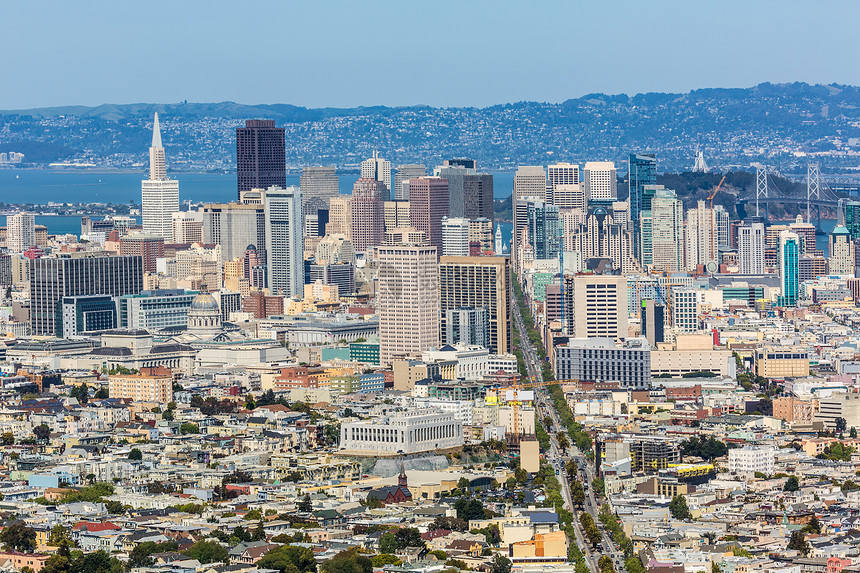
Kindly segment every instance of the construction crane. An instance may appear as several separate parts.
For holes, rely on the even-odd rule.
[[[539,380],[539,376],[532,376],[527,378],[532,382],[520,383],[517,378],[512,385],[500,390],[513,390],[512,411],[512,432],[514,440],[519,441],[519,414],[520,390],[530,388],[540,388],[555,385],[560,385],[577,382],[574,380],[561,380],[547,381]]]
[[[727,176],[723,176],[716,188],[711,192],[708,198],[710,211],[710,220],[711,250],[711,258],[716,262],[717,259],[716,254],[714,227],[714,220],[713,201],[715,196],[721,187]]]

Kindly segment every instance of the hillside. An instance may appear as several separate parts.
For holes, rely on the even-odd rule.
[[[510,169],[520,164],[544,164],[557,160],[611,159],[621,164],[630,151],[656,151],[660,170],[677,172],[690,169],[697,146],[702,149],[709,164],[724,170],[762,162],[785,173],[802,172],[808,159],[802,155],[815,152],[824,172],[834,173],[857,166],[860,149],[860,88],[841,85],[763,84],[747,89],[702,89],[683,94],[589,95],[559,103],[520,102],[483,108],[384,107],[311,109],[284,104],[197,103],[76,106],[0,112],[0,151],[24,151],[27,162],[84,161],[107,167],[126,167],[146,161],[152,114],[159,111],[171,169],[231,169],[234,164],[234,129],[247,118],[270,117],[286,128],[287,160],[292,167],[308,164],[355,165],[375,149],[394,163],[421,161],[432,165],[449,156],[470,156],[489,169]]]

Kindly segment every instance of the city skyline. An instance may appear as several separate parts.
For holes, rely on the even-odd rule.
[[[74,6],[54,6],[50,12],[37,4],[14,2],[4,7],[6,20],[15,23],[0,42],[4,52],[17,54],[5,63],[9,77],[28,76],[0,95],[0,109],[148,101],[273,101],[273,94],[290,93],[289,103],[312,107],[372,105],[489,105],[526,100],[556,102],[594,92],[623,93],[669,92],[711,87],[750,86],[763,81],[860,84],[860,73],[850,63],[852,27],[860,8],[853,2],[833,2],[818,18],[809,16],[805,5],[772,2],[745,3],[738,0],[721,4],[719,10],[697,5],[680,7],[670,1],[625,4],[622,10],[610,11],[600,4],[550,3],[530,8],[476,1],[465,5],[442,2],[432,6],[382,1],[359,5],[344,3],[293,5],[251,2],[246,11],[267,16],[253,20],[256,43],[244,43],[228,5],[154,2],[143,12],[107,2],[92,2],[100,17]],[[431,69],[447,63],[447,72],[434,86],[398,81],[396,69]],[[410,41],[414,25],[443,30],[461,40],[450,44]],[[236,82],[231,67],[253,75],[277,68],[291,72],[264,82]],[[390,74],[365,74],[366,56],[381,55]],[[348,49],[355,31],[370,26],[385,32],[363,38],[363,50]],[[27,44],[30,29],[41,29],[42,49],[22,53],[13,47]],[[283,50],[284,32],[304,50]],[[647,34],[670,39],[666,42],[647,42]],[[157,42],[151,41],[151,29],[163,30]],[[295,82],[292,77],[314,77],[314,82]],[[784,38],[809,38],[811,42],[785,42]],[[86,66],[65,66],[68,61],[88,62]],[[453,64],[468,54],[468,64]],[[641,55],[642,42],[648,43],[648,53]],[[521,41],[506,41],[513,34]],[[573,30],[578,41],[569,41]]]

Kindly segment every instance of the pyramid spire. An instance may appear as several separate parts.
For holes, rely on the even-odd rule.
[[[162,143],[160,126],[157,111],[154,116],[152,144],[150,148],[150,180],[167,180],[165,160],[165,152]]]
[[[158,112],[155,112],[154,117],[153,132],[152,143],[151,147],[158,148],[163,147],[162,143],[160,127],[158,116]]]

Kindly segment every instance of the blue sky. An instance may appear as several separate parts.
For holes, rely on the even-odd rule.
[[[855,28],[860,20],[860,3],[853,1],[801,2],[783,0],[667,1],[449,1],[331,1],[185,0],[45,2],[30,0],[5,0],[0,7],[0,50],[2,54],[0,110],[78,104],[192,101],[196,102],[289,103],[310,107],[372,105],[482,106],[522,100],[559,101],[589,93],[676,92],[705,87],[747,87],[764,81],[860,84]]]

